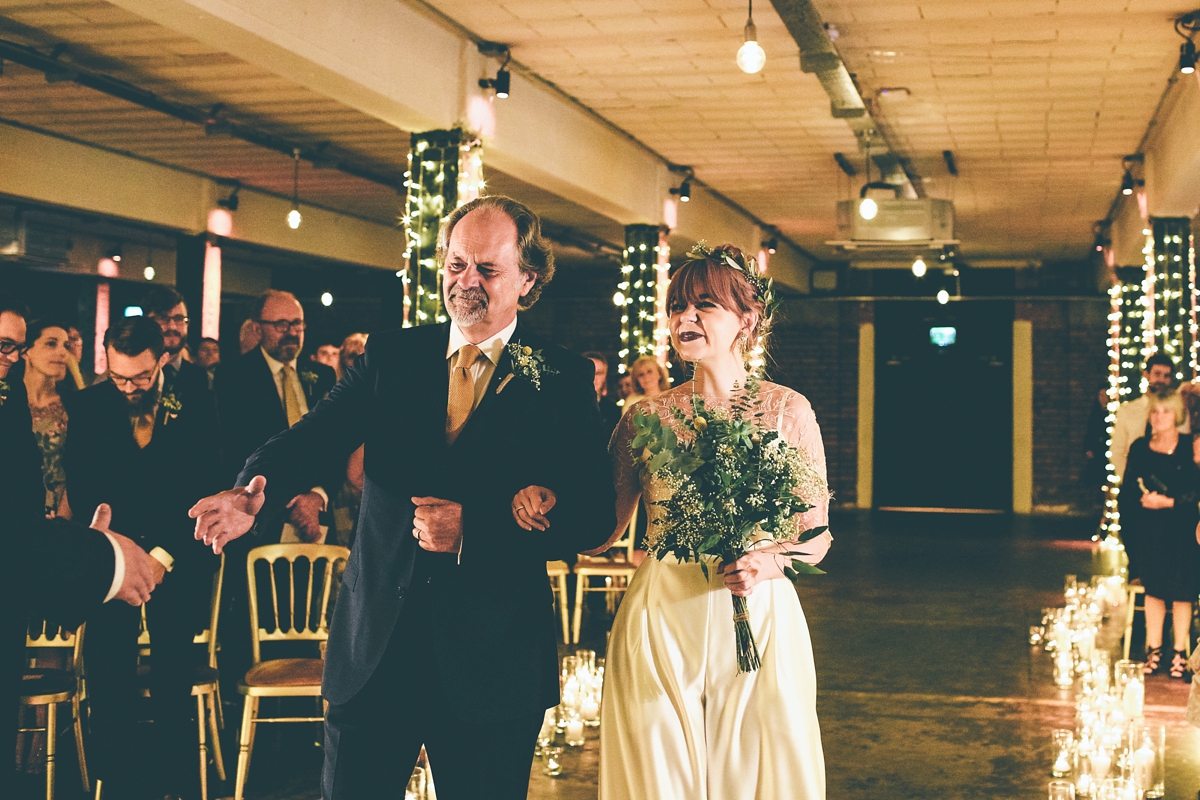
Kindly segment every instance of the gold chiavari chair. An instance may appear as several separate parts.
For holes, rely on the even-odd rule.
[[[1145,589],[1142,585],[1132,584],[1126,584],[1125,624],[1123,636],[1123,656],[1127,661],[1130,657],[1133,626],[1136,611],[1144,613],[1145,607],[1144,599],[1145,595]],[[1186,651],[1189,658],[1192,652],[1191,639],[1189,634]],[[1167,608],[1167,613],[1172,613],[1171,608]],[[1138,605],[1139,598],[1143,601]]]
[[[616,598],[626,591],[629,580],[636,569],[633,559],[636,538],[637,516],[635,512],[624,536],[613,544],[610,550],[612,555],[595,557],[581,556],[575,566],[576,584],[572,641],[577,644],[580,638],[584,594],[591,592],[604,592],[609,601],[609,609],[614,611]],[[604,582],[598,586],[591,585],[592,578],[602,578]]]
[[[275,642],[313,642],[322,647],[328,639],[328,615],[335,571],[340,561],[343,567],[350,554],[349,548],[324,544],[288,544],[263,545],[250,551],[247,562],[253,664],[239,685],[239,692],[246,697],[239,737],[239,753],[235,783],[234,800],[242,800],[252,753],[256,726],[261,723],[302,722],[323,722],[324,717],[258,717],[259,700],[263,697],[320,697],[323,666],[322,658],[290,658],[262,659],[261,644]],[[266,563],[269,578],[271,613],[274,628],[270,630],[260,624],[261,609],[256,564]],[[288,579],[287,606],[281,614],[276,565],[286,561]],[[297,583],[298,561],[307,561],[307,569]],[[318,562],[324,562],[324,569],[317,571]],[[319,595],[313,596],[319,580]]]
[[[567,580],[571,570],[568,564],[563,560],[547,561],[547,572],[554,595],[560,612],[563,641],[565,645],[570,642],[570,635],[567,584]]]
[[[85,625],[81,625],[73,632],[60,629],[50,629],[44,620],[37,629],[31,628],[27,633],[26,647],[34,649],[53,648],[71,648],[71,661],[66,669],[37,668],[31,663],[22,676],[20,705],[27,707],[46,707],[46,727],[19,728],[19,732],[30,733],[44,731],[46,738],[46,800],[54,800],[57,760],[57,708],[59,704],[70,702],[81,781],[84,793],[90,789],[84,746],[80,703],[83,692],[83,645]]]
[[[220,713],[219,674],[217,663],[217,637],[225,560],[222,552],[218,569],[213,578],[208,628],[194,636],[193,643],[205,645],[207,650],[206,664],[196,668],[192,678],[191,694],[197,699],[197,718],[201,800],[208,800],[208,780],[209,734],[212,739],[212,755],[220,781],[227,779],[219,737],[219,717]],[[138,640],[140,657],[152,656],[152,645],[146,617],[146,605],[141,606],[141,623]],[[138,667],[138,680],[143,697],[150,697],[150,682],[153,664],[140,663]],[[101,800],[101,793],[98,788],[96,800]]]

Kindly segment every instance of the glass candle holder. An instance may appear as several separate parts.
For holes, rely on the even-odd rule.
[[[552,777],[556,777],[562,774],[562,763],[564,751],[564,747],[560,745],[552,745],[544,749],[543,756],[543,765],[542,770],[543,774]]]
[[[1143,667],[1143,663],[1129,660],[1119,660],[1114,667],[1115,685],[1119,693],[1125,718],[1129,720],[1136,720],[1142,717],[1144,709],[1145,688]]]
[[[1048,800],[1076,800],[1076,787],[1071,781],[1063,780],[1054,780],[1049,782],[1048,787]]]
[[[1160,726],[1155,730],[1147,727],[1141,731],[1140,744],[1133,754],[1134,779],[1146,800],[1155,800],[1164,796],[1165,792],[1165,726]]]
[[[1065,778],[1070,776],[1073,770],[1074,750],[1075,741],[1073,732],[1069,729],[1055,729],[1052,734],[1052,762],[1051,775],[1056,778]]]
[[[1100,786],[1097,796],[1097,800],[1140,800],[1140,791],[1132,780],[1121,778],[1107,778]]]
[[[565,740],[567,745],[573,747],[578,747],[583,745],[585,740],[584,735],[584,721],[579,716],[571,716],[567,721],[565,729]]]

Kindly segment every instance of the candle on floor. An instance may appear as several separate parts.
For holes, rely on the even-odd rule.
[[[571,719],[567,721],[566,732],[566,743],[570,746],[581,746],[584,742],[584,724],[582,719]]]

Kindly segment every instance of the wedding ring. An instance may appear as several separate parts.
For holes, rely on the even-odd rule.
[[[516,510],[525,510],[525,507],[523,506],[517,506],[513,509]]]

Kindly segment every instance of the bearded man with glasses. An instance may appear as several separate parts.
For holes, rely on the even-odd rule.
[[[166,383],[181,397],[186,397],[192,402],[213,403],[207,372],[204,368],[184,358],[184,350],[188,339],[190,323],[186,301],[175,289],[167,286],[155,286],[148,291],[141,304],[147,317],[158,323],[163,334],[165,349],[169,357],[163,368]]]
[[[171,357],[158,324],[149,318],[133,317],[112,323],[105,335],[109,379],[70,397],[71,431],[64,458],[74,509],[87,516],[102,502],[111,506],[115,523],[145,549],[162,548],[173,570],[145,609],[154,652],[150,689],[154,727],[150,754],[135,744],[139,687],[137,665],[140,613],[126,606],[106,606],[89,621],[85,645],[93,745],[90,759],[107,792],[122,796],[147,788],[153,797],[191,795],[195,779],[195,731],[190,722],[192,674],[204,653],[191,645],[194,633],[204,628],[212,577],[219,560],[188,545],[191,531],[187,512],[192,504],[222,482],[214,408],[200,396],[180,394],[165,380],[164,369]],[[142,788],[130,784],[135,780],[149,783]]]

